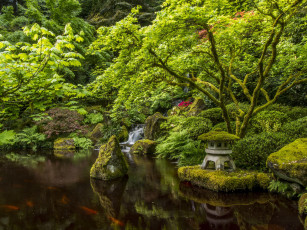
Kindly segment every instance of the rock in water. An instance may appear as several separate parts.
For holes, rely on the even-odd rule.
[[[99,155],[95,162],[90,171],[90,177],[103,180],[110,180],[121,177],[127,174],[128,168],[128,164],[121,150],[118,140],[116,137],[117,136],[113,136],[109,139],[108,143],[100,147]]]
[[[167,120],[161,113],[158,112],[153,115],[148,117],[145,122],[145,129],[144,131],[145,139],[154,140],[158,139],[160,137],[161,133],[160,125]]]
[[[146,139],[142,140],[138,140],[132,147],[131,146],[130,153],[142,155],[147,155],[154,154],[157,143],[154,141]]]
[[[73,138],[59,138],[55,140],[54,145],[54,149],[57,150],[64,150],[75,149],[74,140]]]

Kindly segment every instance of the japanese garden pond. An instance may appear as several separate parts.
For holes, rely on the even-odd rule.
[[[130,165],[128,177],[109,182],[90,179],[89,174],[90,168],[97,157],[98,151],[93,150],[92,152],[83,152],[68,156],[50,153],[44,153],[44,157],[25,158],[19,161],[15,154],[1,153],[0,160],[0,230],[13,229],[42,229],[46,230],[93,229],[247,229],[276,229],[303,230],[303,225],[298,215],[297,203],[280,196],[266,193],[239,193],[233,194],[217,193],[191,186],[189,183],[180,183],[178,178],[176,165],[167,160],[144,157],[126,154]]]

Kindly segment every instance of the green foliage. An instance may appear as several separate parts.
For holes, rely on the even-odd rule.
[[[17,134],[16,137],[15,145],[16,145],[23,148],[30,148],[34,151],[36,151],[38,147],[41,147],[45,141],[46,140],[46,136],[44,134],[38,133],[37,132],[37,126],[32,126],[34,127],[26,128],[25,129],[21,131],[23,132]]]
[[[5,157],[9,160],[16,163],[24,166],[25,167],[30,167],[34,168],[38,166],[38,164],[45,161],[47,159],[43,156],[35,155],[23,155],[12,153],[8,154],[6,154]]]
[[[76,148],[83,149],[89,149],[91,148],[93,144],[91,140],[87,138],[83,137],[73,137],[74,143]]]
[[[283,124],[287,123],[289,120],[288,116],[284,113],[277,111],[263,111],[259,113],[250,121],[251,123],[251,128],[255,133],[268,132],[276,132],[280,130]]]
[[[210,108],[212,109],[208,109],[203,111],[197,116],[202,117],[203,117],[208,119],[212,121],[213,125],[215,125],[224,121],[222,116],[222,112],[221,108]]]
[[[122,129],[122,127],[120,123],[116,123],[116,122],[111,121],[107,124],[103,125],[101,129],[102,137],[99,141],[103,143],[108,141],[110,137],[114,135],[117,136],[121,133]]]
[[[9,131],[6,130],[0,133],[0,146],[7,145],[13,145],[15,141],[15,135],[16,135],[14,131],[13,130],[9,130]]]
[[[82,97],[82,92],[78,90],[76,86],[65,82],[64,76],[61,73],[61,69],[81,65],[79,60],[83,58],[79,53],[74,52],[75,46],[71,43],[80,36],[72,34],[72,27],[68,24],[65,28],[64,35],[55,37],[53,33],[45,28],[35,24],[31,27],[25,27],[24,32],[27,36],[31,37],[34,42],[33,44],[21,42],[14,44],[4,41],[0,42],[0,80],[2,83],[0,86],[0,100],[1,104],[0,109],[1,113],[9,117],[28,107],[31,113],[35,110],[44,111],[48,105],[59,99],[57,98]]]
[[[307,116],[297,120],[284,124],[280,130],[280,132],[282,132],[286,134],[294,140],[300,138],[306,138],[307,136]]]
[[[272,111],[276,111],[281,112],[287,115],[291,121],[296,120],[300,118],[306,117],[307,115],[307,108],[305,107],[294,107],[283,105],[278,104],[274,104],[270,106],[265,110]]]
[[[287,183],[282,182],[277,180],[272,180],[270,183],[269,187],[267,188],[272,192],[285,193],[289,188],[289,184]]]
[[[102,122],[103,120],[104,119],[102,114],[100,113],[89,113],[91,114],[87,114],[85,119],[84,120],[85,123],[94,124],[96,124]]]
[[[292,140],[287,134],[278,132],[274,133],[265,132],[263,133],[247,137],[236,142],[233,146],[232,151],[233,149],[232,157],[234,158],[236,166],[246,169],[253,169],[262,171],[266,171],[266,161],[268,156],[272,153],[277,151],[287,144],[291,142]]]
[[[193,117],[189,117],[183,120],[181,124],[181,127],[177,127],[172,131],[179,130],[186,130],[188,133],[190,138],[194,140],[196,140],[199,135],[209,132],[212,128],[212,122],[208,119],[200,117],[195,117],[191,116]]]
[[[204,158],[204,153],[205,155],[204,149],[200,141],[195,141],[191,139],[187,130],[176,132],[171,132],[167,138],[163,140],[158,140],[159,143],[156,148],[156,153],[158,157],[171,159],[173,160],[177,160],[179,166],[188,165],[193,165],[200,164]]]
[[[163,85],[187,87],[199,94],[204,95],[217,106],[224,110],[224,118],[228,124],[230,119],[237,120],[237,134],[242,138],[246,133],[249,121],[252,117],[272,103],[285,92],[292,88],[301,87],[306,81],[306,39],[296,44],[285,31],[290,30],[293,18],[306,9],[302,0],[286,2],[281,0],[276,1],[273,5],[266,1],[256,1],[248,7],[249,11],[237,12],[237,8],[232,5],[226,0],[215,2],[193,0],[187,1],[167,0],[151,25],[143,27],[138,24],[137,18],[140,13],[140,8],[134,9],[128,16],[111,27],[101,27],[98,31],[98,38],[94,44],[100,44],[93,48],[101,52],[113,52],[118,55],[111,64],[93,84],[93,94],[108,93],[114,88],[117,96],[114,107],[115,112],[122,106],[127,109],[140,106],[148,96],[152,95],[155,90]],[[299,20],[296,25],[304,26],[304,20]],[[230,106],[224,107],[229,102],[233,102]],[[299,36],[304,36],[302,32]]]

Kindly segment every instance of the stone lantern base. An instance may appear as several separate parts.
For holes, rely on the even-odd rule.
[[[212,155],[208,153],[207,154],[201,166],[202,169],[208,169],[209,164],[210,160],[212,162],[214,162],[215,166],[215,170],[224,170],[225,162],[228,162],[230,170],[231,171],[235,170],[236,168],[235,164],[231,157],[228,155]]]

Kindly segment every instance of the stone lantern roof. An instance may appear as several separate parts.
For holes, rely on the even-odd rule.
[[[198,139],[204,141],[214,141],[225,142],[229,142],[241,139],[237,136],[221,130],[222,129],[217,129],[203,134],[199,136],[198,135]]]

